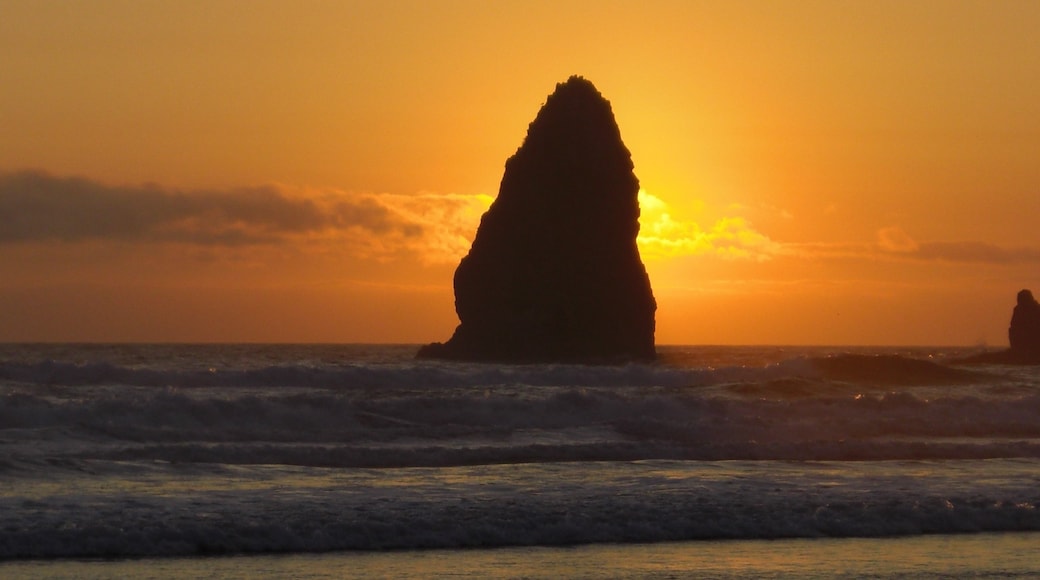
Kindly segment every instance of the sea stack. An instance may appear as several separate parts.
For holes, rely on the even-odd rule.
[[[556,87],[534,119],[520,148],[506,162],[498,196],[484,215],[468,255],[462,259],[454,275],[455,304],[460,323],[449,341],[423,346],[417,356],[458,360],[523,363],[534,362],[610,363],[653,359],[656,303],[636,243],[639,226],[638,183],[630,153],[623,143],[610,104],[587,79],[574,76]]]
[[[1040,362],[1040,304],[1036,300],[1030,290],[1024,289],[1017,294],[1017,303],[1013,311],[1008,333],[1011,354],[1017,359]]]
[[[1005,350],[979,353],[956,361],[965,364],[998,364],[1021,365],[1040,365],[1040,306],[1030,290],[1024,289],[1017,293],[1017,303],[1013,310],[1008,332],[1010,348]]]

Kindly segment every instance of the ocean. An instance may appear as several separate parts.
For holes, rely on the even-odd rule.
[[[176,577],[210,575],[221,577],[459,576],[542,577],[703,577],[1006,576],[1040,575],[1040,510],[1040,367],[958,364],[978,348],[660,346],[657,363],[616,366],[475,364],[414,359],[417,345],[196,345],[0,344],[0,577]]]

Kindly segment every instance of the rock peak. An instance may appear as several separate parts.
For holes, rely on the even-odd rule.
[[[592,82],[579,75],[573,75],[565,81],[557,84],[555,90],[547,99],[561,98],[561,94],[573,98],[591,98],[600,101],[605,100]]]
[[[609,362],[654,359],[654,313],[657,307],[635,242],[639,228],[638,183],[628,149],[624,145],[610,105],[588,80],[574,75],[556,87],[534,119],[520,148],[506,163],[498,197],[483,217],[469,254],[461,261],[455,274],[456,310],[461,323],[448,343],[434,343],[419,350],[422,357],[513,362]]]

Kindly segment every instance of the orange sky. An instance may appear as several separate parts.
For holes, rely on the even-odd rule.
[[[641,248],[658,301],[658,344],[1003,344],[1016,291],[1040,284],[1040,3],[1028,1],[717,2],[514,0],[354,2],[145,2],[0,1],[0,334],[1,341],[208,341],[423,342],[447,339],[455,325],[451,275],[497,189],[504,165],[554,85],[577,73],[591,80],[611,103],[643,188]]]

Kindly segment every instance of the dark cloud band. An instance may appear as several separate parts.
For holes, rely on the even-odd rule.
[[[953,262],[1001,264],[1030,263],[1040,262],[1040,250],[1033,248],[1023,247],[1007,248],[984,242],[923,242],[913,254],[914,257],[925,260],[939,260]]]
[[[419,225],[405,221],[370,197],[341,195],[315,199],[293,196],[275,187],[246,188],[223,191],[202,190],[178,191],[152,186],[128,187],[108,185],[82,178],[54,177],[39,170],[0,174],[0,243],[103,240],[142,242],[178,242],[208,245],[237,245],[275,242],[288,236],[336,230],[361,229],[377,234],[393,232],[408,236],[422,233]]]

